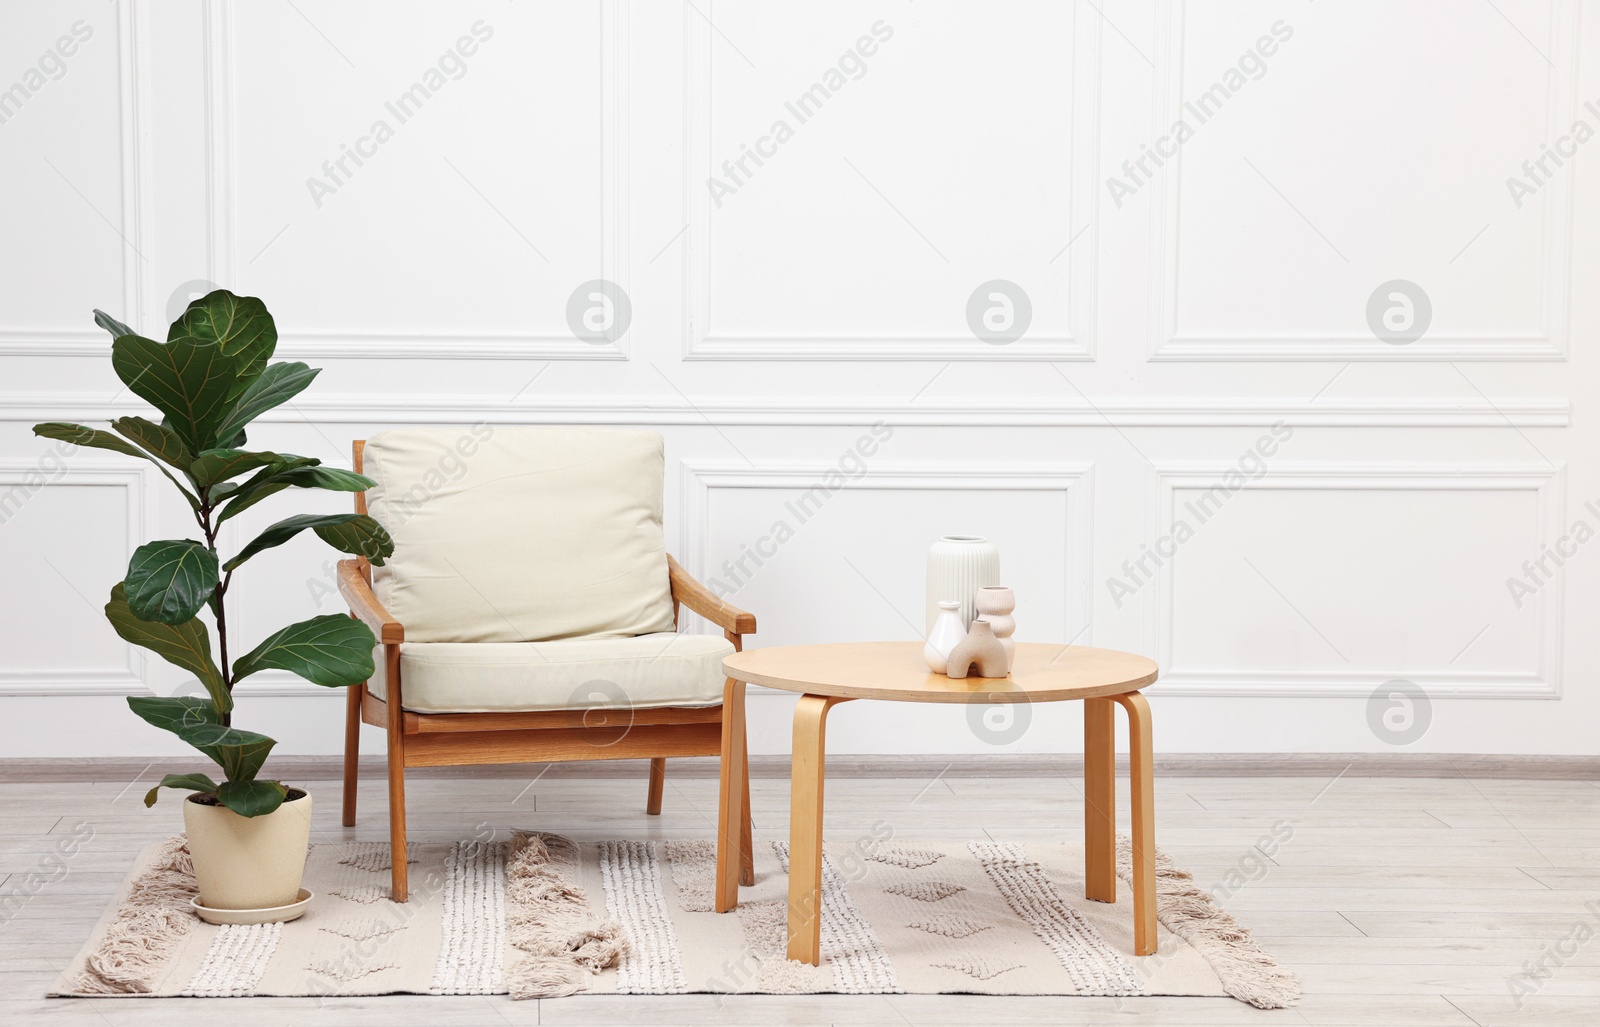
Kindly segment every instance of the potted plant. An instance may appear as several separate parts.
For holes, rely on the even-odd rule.
[[[374,483],[360,475],[293,454],[247,449],[246,429],[255,417],[302,392],[320,372],[300,362],[269,362],[278,341],[274,321],[261,300],[218,290],[190,304],[162,342],[152,341],[98,310],[94,320],[112,335],[112,367],[125,386],[164,415],[159,424],[143,416],[118,417],[108,431],[60,421],[35,425],[35,435],[148,460],[170,481],[192,511],[200,538],[157,540],[138,547],[104,610],[119,636],[194,675],[206,695],[134,696],[126,700],[136,715],[192,745],[221,768],[221,783],[204,774],[167,774],[144,798],[152,806],[163,787],[190,791],[183,812],[202,906],[222,910],[265,910],[297,903],[309,839],[311,796],[259,775],[276,740],[233,725],[233,689],[240,680],[265,669],[287,670],[319,686],[340,687],[365,682],[373,671],[374,636],[363,623],[341,615],[318,616],[283,627],[231,662],[227,599],[235,572],[254,557],[309,529],[335,548],[381,565],[394,548],[391,538],[372,517],[354,514],[298,514],[275,522],[229,558],[217,552],[220,525],[268,498],[289,488],[362,491]]]

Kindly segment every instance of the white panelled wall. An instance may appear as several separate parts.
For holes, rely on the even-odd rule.
[[[122,696],[181,686],[177,672],[122,647],[98,611],[134,544],[193,530],[159,476],[103,453],[51,449],[28,432],[38,419],[103,419],[140,408],[112,375],[96,306],[154,335],[210,282],[266,300],[290,356],[327,369],[304,397],[268,416],[252,440],[346,464],[351,440],[393,425],[585,423],[651,425],[666,435],[668,546],[760,619],[755,645],[920,636],[925,547],[943,532],[989,535],[1018,594],[1018,638],[1125,648],[1157,657],[1165,679],[1151,690],[1161,751],[1600,753],[1600,542],[1600,361],[1600,161],[1600,6],[1590,0],[1269,3],[828,1],[793,9],[726,0],[408,3],[6,0],[0,17],[0,756],[90,757],[179,751],[124,710]],[[833,752],[1073,752],[1081,741],[1077,708],[994,711],[853,703],[832,718]],[[305,537],[248,566],[233,591],[247,640],[290,619],[339,610],[328,549]],[[338,750],[341,697],[282,677],[242,686],[241,715],[292,754]],[[568,297],[597,278],[620,285],[632,308],[617,342],[583,342],[568,325]],[[968,298],[997,279],[1027,295],[1028,331],[1010,343],[976,338]],[[787,752],[790,697],[763,692],[749,702],[755,752]],[[342,497],[287,493],[231,523],[236,546],[273,519]],[[1414,341],[1380,339],[1369,316],[1395,315],[1397,279],[1427,331]]]

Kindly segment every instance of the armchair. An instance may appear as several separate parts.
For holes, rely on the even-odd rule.
[[[373,680],[347,690],[343,824],[355,825],[360,724],[386,729],[393,900],[407,901],[405,775],[406,767],[637,758],[650,759],[647,814],[660,813],[667,757],[716,755],[721,757],[715,904],[720,912],[736,906],[739,884],[753,884],[743,683],[722,677],[721,661],[757,629],[754,616],[716,597],[665,552],[662,530],[662,440],[653,432],[562,428],[513,429],[478,426],[471,430],[395,430],[353,443],[354,468],[377,483],[355,497],[356,510],[376,517],[395,538],[395,554],[380,568],[361,558],[338,563],[338,586],[353,616],[367,624],[378,641]],[[723,630],[723,637],[677,634],[679,609],[686,606]]]

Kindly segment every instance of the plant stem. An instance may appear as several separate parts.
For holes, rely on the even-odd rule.
[[[220,650],[220,670],[225,688],[231,696],[233,685],[233,677],[228,658],[227,629],[224,599],[231,577],[230,570],[214,588],[214,611]],[[215,552],[215,537],[216,529],[211,520],[212,507],[209,501],[209,489],[204,487],[201,491],[202,507],[200,516],[201,526],[205,535],[208,548]],[[222,714],[223,726],[231,726],[231,711]]]

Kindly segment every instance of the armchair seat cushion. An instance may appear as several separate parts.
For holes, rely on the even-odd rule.
[[[620,638],[581,638],[539,642],[403,642],[400,657],[404,709],[420,713],[509,712],[566,710],[597,707],[640,708],[675,706],[713,706],[722,703],[724,683],[721,661],[734,651],[732,644],[721,637],[660,632]],[[368,687],[376,696],[386,699],[384,651],[381,646],[375,654],[376,672]]]

